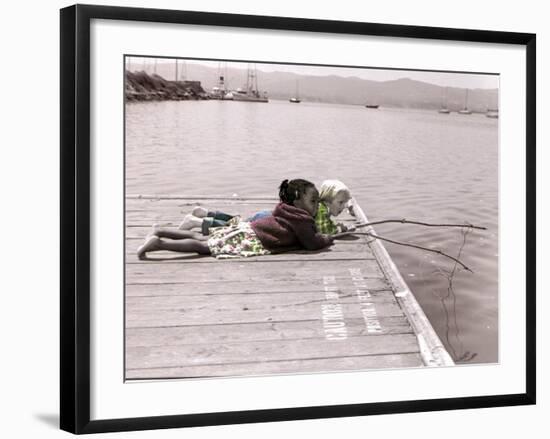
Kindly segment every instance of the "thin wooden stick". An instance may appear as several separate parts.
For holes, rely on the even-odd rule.
[[[357,228],[360,228],[379,224],[390,223],[395,223],[412,224],[425,226],[432,227],[456,227],[469,228],[483,230],[487,230],[486,227],[475,226],[471,224],[434,224],[415,221],[403,219],[384,220],[373,222],[359,224],[354,226]]]
[[[463,267],[464,269],[473,273],[474,272],[470,269],[458,259],[445,253],[440,250],[431,249],[413,244],[396,241],[373,234],[369,232],[345,232],[337,234],[331,236],[335,239],[338,239],[345,236],[352,235],[364,235],[369,236],[375,239],[379,239],[393,244],[411,247],[435,253],[448,258],[454,261]]]

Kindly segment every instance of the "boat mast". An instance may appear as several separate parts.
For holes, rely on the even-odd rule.
[[[248,64],[247,69],[247,75],[246,92],[249,93],[250,93],[251,89],[251,69],[250,64]]]

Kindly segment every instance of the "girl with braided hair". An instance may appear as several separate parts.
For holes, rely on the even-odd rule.
[[[319,202],[319,194],[313,183],[302,179],[284,180],[279,187],[279,195],[280,201],[273,210],[270,216],[266,216],[251,222],[243,221],[228,226],[215,228],[206,241],[203,237],[198,238],[195,233],[183,230],[173,230],[154,227],[153,232],[138,249],[137,254],[140,259],[145,259],[147,253],[162,250],[168,250],[186,253],[197,253],[203,255],[210,255],[220,258],[256,256],[293,250],[297,249],[318,250],[332,245],[333,241],[332,237],[317,232],[314,217],[317,211]]]

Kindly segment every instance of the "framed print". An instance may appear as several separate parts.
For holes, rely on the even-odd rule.
[[[535,38],[532,34],[198,12],[77,5],[61,10],[61,428],[73,434],[531,404],[535,404]]]

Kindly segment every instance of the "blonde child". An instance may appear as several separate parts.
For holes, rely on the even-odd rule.
[[[342,182],[338,180],[324,180],[321,186],[319,206],[315,218],[316,227],[319,233],[331,235],[338,233],[355,230],[354,226],[347,227],[341,223],[334,223],[330,216],[339,216],[348,205],[351,199],[351,193],[347,186]],[[351,208],[349,213],[352,213]]]

